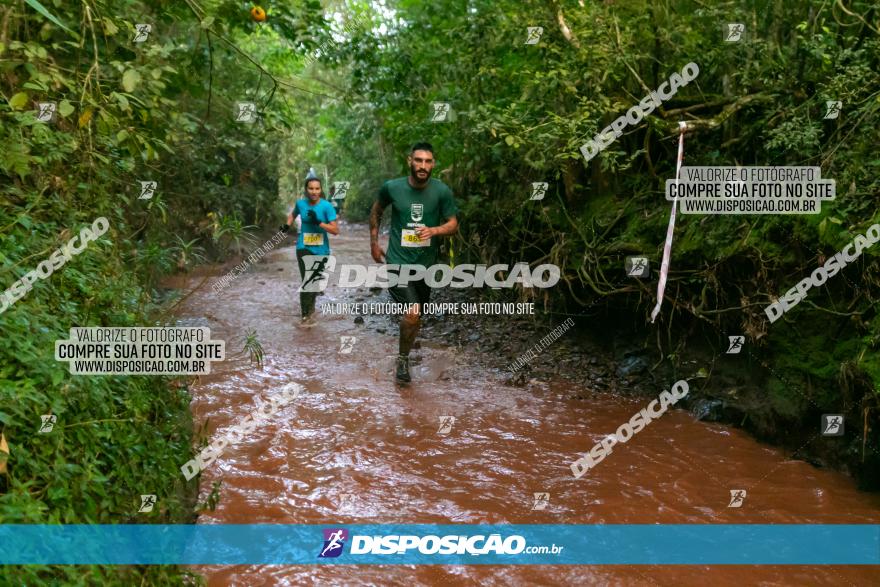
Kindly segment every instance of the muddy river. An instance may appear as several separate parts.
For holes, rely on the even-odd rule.
[[[218,507],[200,516],[200,524],[484,523],[488,524],[817,523],[879,523],[880,496],[859,492],[849,477],[799,461],[728,426],[697,421],[686,411],[672,409],[602,461],[590,474],[575,480],[568,464],[647,404],[646,398],[624,398],[555,381],[538,388],[505,387],[501,359],[497,371],[475,366],[470,356],[437,340],[423,340],[410,387],[400,388],[392,382],[397,330],[380,332],[355,323],[352,316],[322,315],[312,330],[299,330],[298,274],[291,239],[219,293],[212,292],[213,277],[176,308],[181,324],[210,326],[213,338],[226,339],[228,360],[217,364],[193,386],[192,409],[197,426],[207,421],[211,431],[234,424],[253,409],[253,396],[271,393],[290,380],[302,383],[305,393],[242,442],[229,448],[201,477],[202,500],[215,480],[223,480]],[[715,585],[879,585],[880,571],[876,567],[812,566],[319,566],[198,566],[211,585]],[[332,244],[339,263],[370,263],[367,228],[349,226]],[[240,354],[245,333],[254,329],[266,355],[262,371]],[[317,303],[352,301],[359,292],[330,287]],[[743,507],[729,509],[730,489],[748,489]],[[205,275],[192,274],[176,283],[181,288],[194,288]],[[544,510],[533,510],[535,492],[549,493],[549,502]],[[350,353],[340,353],[340,336],[356,337]],[[456,417],[448,433],[438,433],[442,416]],[[387,293],[372,294],[370,300],[387,301]]]

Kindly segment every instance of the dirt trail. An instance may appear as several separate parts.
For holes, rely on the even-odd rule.
[[[538,388],[507,387],[502,372],[474,366],[473,357],[444,345],[443,340],[423,340],[411,387],[400,389],[392,381],[397,332],[375,317],[358,326],[351,316],[319,316],[315,329],[299,331],[298,277],[293,247],[275,250],[217,295],[211,291],[212,280],[182,303],[177,316],[183,323],[210,325],[212,337],[227,340],[227,356],[240,349],[245,331],[256,330],[265,352],[265,368],[256,370],[245,357],[219,363],[194,386],[193,414],[198,425],[209,419],[211,431],[234,424],[253,409],[253,396],[272,393],[290,380],[302,383],[306,393],[240,443],[231,447],[201,476],[202,499],[216,479],[223,482],[218,508],[199,517],[202,524],[285,523],[341,525],[348,523],[876,523],[880,517],[880,496],[860,493],[846,476],[788,459],[782,451],[759,444],[738,429],[696,421],[685,411],[671,410],[577,481],[572,476],[567,464],[646,405],[645,399],[619,397],[557,381]],[[207,566],[194,568],[209,577],[209,585],[468,585],[706,585],[864,585],[880,583],[880,571],[867,567],[721,567],[383,566]],[[346,227],[331,243],[339,263],[370,263],[366,228]],[[387,294],[331,288],[317,302],[388,301]],[[728,508],[730,488],[750,487],[744,507]],[[549,492],[551,501],[544,511],[532,511],[534,492]],[[339,353],[341,335],[357,337],[351,354]],[[438,434],[440,416],[456,417],[450,434]],[[193,287],[202,279],[193,274],[181,286]]]

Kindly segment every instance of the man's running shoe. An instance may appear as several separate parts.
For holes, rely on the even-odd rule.
[[[398,382],[410,382],[411,380],[409,369],[409,357],[400,355],[397,359],[396,378]]]

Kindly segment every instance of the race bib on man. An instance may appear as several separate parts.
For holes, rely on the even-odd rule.
[[[305,246],[321,246],[324,242],[322,233],[303,233],[303,242]]]
[[[409,229],[402,229],[401,244],[402,247],[429,247],[431,243],[431,238],[424,240],[421,239],[415,230]]]

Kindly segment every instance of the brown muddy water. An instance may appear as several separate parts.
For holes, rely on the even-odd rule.
[[[213,481],[222,480],[218,507],[200,516],[200,524],[284,524],[449,523],[453,524],[880,523],[880,495],[859,492],[848,476],[790,459],[781,450],[763,445],[733,427],[697,421],[688,412],[672,409],[624,445],[620,445],[586,476],[574,480],[568,464],[646,405],[650,398],[623,398],[557,381],[531,388],[505,387],[502,360],[495,371],[475,366],[469,354],[444,345],[444,340],[423,340],[411,386],[399,389],[392,381],[397,329],[382,332],[354,323],[353,316],[319,315],[316,328],[300,331],[295,252],[288,241],[217,294],[212,291],[213,277],[177,307],[177,318],[185,324],[210,326],[212,337],[226,340],[227,358],[193,386],[192,412],[197,426],[209,420],[210,433],[238,422],[254,409],[253,397],[275,393],[287,381],[301,382],[305,392],[240,443],[231,447],[201,475],[201,500],[209,493]],[[245,565],[192,567],[213,586],[338,585],[687,585],[880,585],[880,568],[863,566],[475,566]],[[349,225],[331,242],[339,263],[370,263],[367,228]],[[235,357],[248,330],[255,330],[266,354],[262,371],[243,356]],[[331,286],[317,302],[354,301],[355,294],[371,301],[388,301],[387,293],[351,292]],[[189,291],[205,278],[197,273],[175,280],[175,286]],[[748,489],[742,508],[728,508],[730,489]],[[535,492],[550,493],[547,509],[532,512]],[[438,434],[441,415],[457,418],[449,434]],[[339,353],[342,335],[357,337],[351,354]]]

